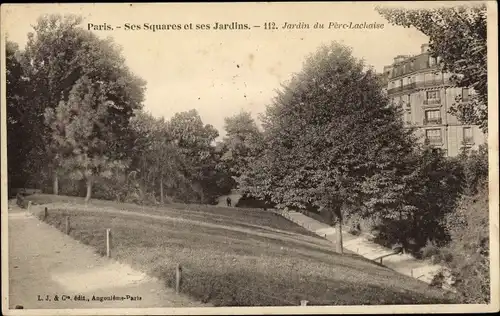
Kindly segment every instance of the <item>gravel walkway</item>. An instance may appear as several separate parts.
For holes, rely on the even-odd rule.
[[[178,295],[159,281],[133,269],[129,266],[97,255],[91,247],[84,245],[34,217],[24,210],[13,206],[8,215],[9,227],[8,233],[9,243],[9,308],[14,309],[18,304],[26,309],[93,308],[200,307],[208,307],[184,296]]]

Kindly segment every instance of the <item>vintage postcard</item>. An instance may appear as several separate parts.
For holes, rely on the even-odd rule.
[[[149,3],[1,4],[1,96],[2,312],[7,315],[121,315],[310,314],[476,312],[499,311],[498,88],[497,3],[488,1],[369,2]]]

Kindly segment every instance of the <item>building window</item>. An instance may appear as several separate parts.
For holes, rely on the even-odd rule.
[[[431,56],[429,56],[429,66],[432,67],[436,65],[436,58]]]
[[[466,144],[471,144],[473,143],[473,139],[472,128],[470,127],[464,127],[463,130],[463,142]]]
[[[425,124],[441,124],[441,114],[440,110],[427,110],[429,111],[425,111],[424,125]]]
[[[440,96],[440,91],[438,90],[435,90],[431,91],[426,91],[426,99],[424,99],[424,105],[438,105],[441,103]]]
[[[426,98],[429,100],[435,100],[439,99],[439,91],[437,90],[433,90],[435,91],[427,91],[426,94]]]
[[[401,78],[399,83],[401,88],[403,85],[403,79],[402,80]]]
[[[442,143],[441,129],[430,129],[426,130],[426,140],[431,144]]]
[[[469,88],[462,88],[462,101],[464,101],[465,102],[470,100]]]

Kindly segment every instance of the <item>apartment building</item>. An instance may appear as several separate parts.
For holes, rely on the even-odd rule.
[[[465,103],[473,92],[467,88],[461,88],[454,86],[450,80],[451,74],[442,72],[440,66],[440,59],[430,56],[427,43],[421,47],[421,53],[413,56],[403,55],[396,56],[392,64],[384,67],[384,75],[387,80],[387,94],[395,105],[402,107],[405,125],[416,127],[416,132],[422,142],[428,142],[431,146],[443,149],[447,156],[456,156],[464,149],[475,149],[481,144],[485,142],[485,136],[477,125],[463,125],[456,117],[448,113],[450,106],[456,103],[457,96],[461,95]]]

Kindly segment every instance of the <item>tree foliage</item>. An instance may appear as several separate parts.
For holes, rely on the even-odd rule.
[[[40,17],[33,27],[34,31],[28,34],[28,41],[25,49],[21,54],[21,62],[28,84],[28,89],[24,95],[27,100],[20,106],[19,111],[30,112],[33,117],[29,130],[33,144],[30,148],[25,168],[33,171],[33,177],[38,179],[51,177],[54,172],[53,156],[51,152],[47,152],[46,148],[52,148],[51,129],[44,123],[44,116],[46,109],[57,107],[60,101],[67,102],[71,91],[81,78],[86,77],[92,82],[99,82],[106,85],[106,99],[112,102],[113,106],[109,107],[106,114],[106,123],[113,141],[108,142],[108,154],[123,160],[130,149],[130,142],[128,130],[128,122],[134,110],[142,107],[145,82],[131,73],[125,64],[119,48],[110,40],[102,40],[92,33],[80,27],[81,17],[73,15],[46,15]]]
[[[486,144],[481,144],[477,150],[469,151],[471,152],[464,151],[460,153],[456,160],[460,162],[463,174],[463,190],[464,194],[471,196],[477,194],[479,189],[488,179],[488,172],[489,168],[488,157],[488,148]]]
[[[28,89],[28,83],[24,74],[24,70],[20,61],[20,52],[17,44],[6,40],[6,110],[7,116],[6,120],[7,124],[7,149],[9,154],[7,158],[8,174],[8,186],[10,190],[13,187],[24,187],[25,184],[31,170],[25,168],[30,150],[34,145],[33,139],[30,138],[30,127],[35,123],[36,117],[34,113],[25,108],[26,96]]]
[[[395,197],[396,204],[392,206],[394,211],[374,214],[380,224],[376,227],[378,241],[389,246],[400,243],[404,249],[417,254],[429,242],[442,246],[450,239],[442,224],[443,219],[454,211],[463,188],[463,173],[460,165],[454,160],[447,159],[441,150],[425,146],[421,148],[417,148],[412,154],[405,158],[405,166],[406,172],[401,172],[401,176],[394,180],[400,189]]]
[[[87,184],[86,200],[90,199],[92,191],[92,184],[102,178],[112,178],[115,171],[123,171],[126,167],[125,162],[117,159],[109,149],[115,140],[113,136],[108,114],[110,108],[114,107],[114,102],[107,99],[107,86],[100,82],[92,82],[89,77],[85,76],[76,82],[71,91],[67,102],[61,101],[55,110],[51,108],[46,109],[46,122],[52,130],[52,140],[51,145],[55,167],[75,180],[85,180]]]
[[[134,143],[132,158],[133,162],[130,170],[135,176],[130,178],[135,183],[127,194],[135,195],[136,200],[145,201],[149,191],[149,197],[154,201],[159,200],[160,203],[165,203],[170,197],[176,198],[175,190],[177,186],[187,185],[187,180],[182,173],[183,163],[183,159],[179,150],[173,139],[169,129],[169,122],[162,118],[155,118],[150,114],[143,111],[137,111],[131,121]]]
[[[147,201],[165,203],[171,200],[175,201],[195,203],[213,203],[219,195],[227,193],[233,187],[227,166],[220,160],[223,153],[213,142],[219,133],[210,125],[204,125],[196,109],[186,112],[178,113],[169,120],[154,117],[150,114],[143,111],[137,111],[131,121],[134,143],[134,149],[130,154],[132,161],[130,172],[133,176],[129,178],[129,191],[126,195],[132,195],[136,197],[129,199],[141,202]]]
[[[374,211],[387,211],[397,203],[397,194],[402,188],[394,183],[405,170],[399,166],[412,151],[414,141],[411,131],[405,129],[397,108],[389,106],[377,75],[370,69],[366,69],[363,62],[354,58],[349,48],[335,42],[328,46],[323,46],[307,59],[302,71],[294,77],[288,85],[284,86],[268,109],[264,118],[265,150],[256,162],[253,169],[244,176],[243,188],[247,192],[262,199],[270,197],[273,202],[290,207],[305,208],[311,205],[327,209],[339,219],[352,213],[368,214]]]
[[[196,110],[192,110],[184,112],[178,113],[173,116],[170,121],[170,132],[173,139],[179,148],[184,160],[184,167],[182,171],[184,175],[191,183],[191,189],[195,192],[197,196],[194,200],[209,202],[214,202],[220,185],[224,185],[224,180],[219,178],[221,175],[219,165],[221,152],[216,150],[215,144],[215,140],[219,135],[217,130],[211,125],[204,125],[201,118]],[[224,178],[230,175],[225,175]]]
[[[252,159],[256,157],[261,149],[262,135],[255,121],[252,117],[250,112],[242,112],[231,117],[225,118],[225,127],[226,135],[221,145],[224,152],[222,159],[228,166],[233,177],[237,178],[241,176]]]
[[[487,183],[481,182],[475,195],[464,195],[455,211],[447,217],[445,223],[447,230],[451,237],[451,241],[444,250],[451,254],[452,259],[447,264],[456,280],[455,284],[455,288],[462,299],[463,303],[486,304],[490,302],[490,265],[489,250],[490,246],[489,239],[489,208],[488,187]]]
[[[476,92],[467,103],[460,99],[451,107],[450,111],[466,124],[473,124],[480,125],[483,130],[487,131],[488,114],[487,109],[488,105],[487,50],[487,6],[483,3],[474,3],[476,4],[432,9],[377,8],[378,12],[392,24],[407,27],[413,27],[429,37],[430,51],[433,56],[438,56],[442,58],[443,70],[455,74],[452,78],[459,87],[471,87]]]

